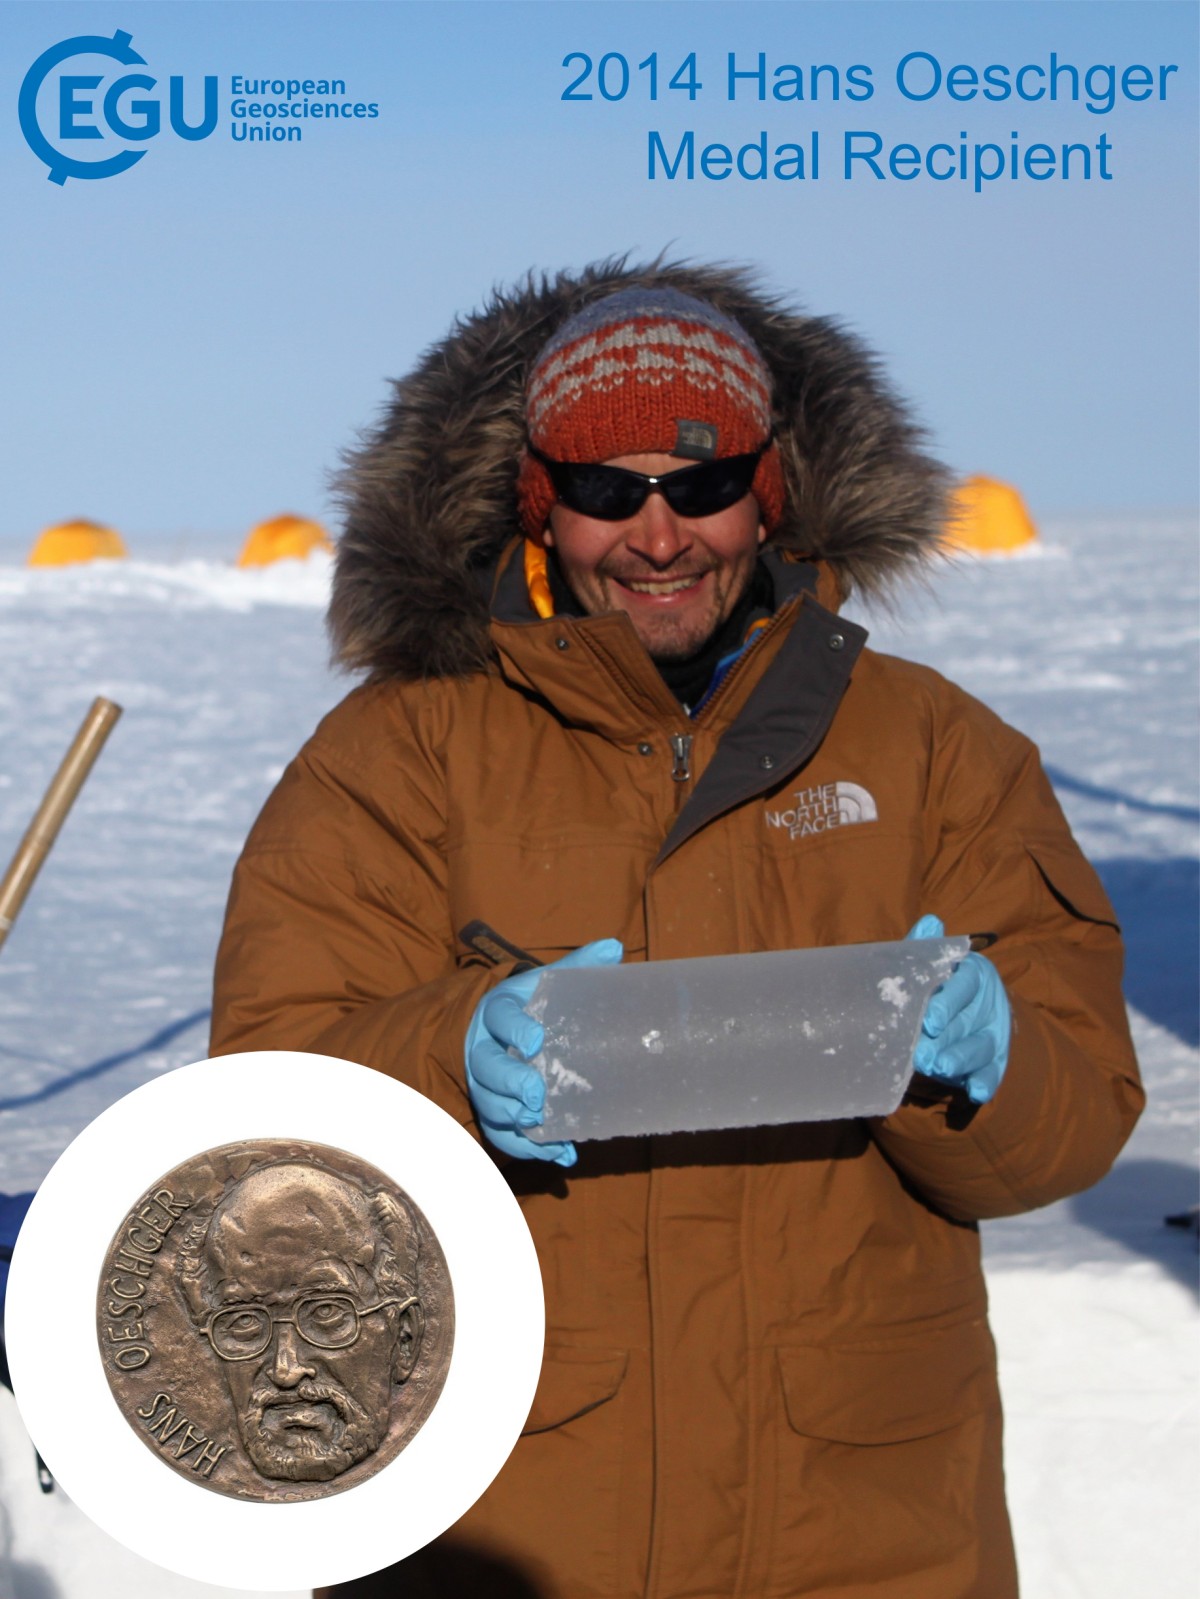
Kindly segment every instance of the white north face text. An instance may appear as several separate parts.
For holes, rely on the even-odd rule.
[[[861,786],[850,782],[833,782],[795,792],[795,805],[789,809],[765,812],[767,826],[787,829],[792,839],[825,832],[837,827],[877,820],[877,808],[873,796]]]

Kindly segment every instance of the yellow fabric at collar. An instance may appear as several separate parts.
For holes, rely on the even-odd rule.
[[[546,549],[541,545],[527,538],[524,545],[524,573],[531,602],[540,619],[548,619],[556,615],[548,578],[548,561]]]

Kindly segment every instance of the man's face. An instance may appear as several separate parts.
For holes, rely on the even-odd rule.
[[[228,1261],[235,1243],[236,1277],[220,1282],[216,1302],[228,1333],[222,1341],[235,1350],[241,1331],[235,1307],[247,1306],[244,1322],[251,1338],[264,1310],[272,1320],[267,1348],[252,1358],[220,1361],[236,1410],[242,1443],[255,1468],[268,1478],[292,1481],[328,1481],[377,1449],[389,1426],[394,1356],[401,1334],[411,1340],[415,1326],[413,1311],[401,1313],[394,1307],[364,1315],[360,1312],[384,1299],[349,1261],[361,1257],[362,1238],[338,1217],[324,1217],[320,1249],[314,1249],[311,1233],[291,1229],[276,1205],[243,1205],[236,1219],[237,1239],[222,1240],[221,1255]],[[345,1348],[327,1348],[308,1340],[291,1318],[298,1317],[320,1339],[324,1326],[338,1327],[348,1298],[358,1309],[358,1337]]]
[[[661,494],[651,493],[635,516],[621,522],[601,521],[556,503],[544,536],[547,546],[555,550],[564,578],[588,615],[617,610],[626,612],[651,657],[661,661],[685,660],[702,647],[733,610],[750,581],[759,548],[765,537],[756,500],[749,494],[729,508],[704,518],[686,519],[674,513]],[[695,462],[664,454],[648,453],[617,457],[605,463],[655,477],[692,466]]]

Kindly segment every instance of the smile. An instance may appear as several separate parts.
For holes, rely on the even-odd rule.
[[[646,580],[620,579],[621,586],[635,593],[656,596],[672,595],[697,586],[706,574],[699,573],[672,579]]]

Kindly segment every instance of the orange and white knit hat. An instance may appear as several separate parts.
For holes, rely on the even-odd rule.
[[[742,326],[705,302],[671,288],[632,287],[592,303],[564,323],[549,340],[530,370],[526,395],[527,434],[532,446],[553,460],[598,463],[635,453],[663,453],[694,460],[711,460],[764,450],[751,486],[768,532],[779,522],[785,491],[778,453],[771,439],[771,375],[759,350]],[[518,481],[518,499],[523,526],[530,540],[539,541],[557,496],[545,467],[528,450],[522,457]]]

